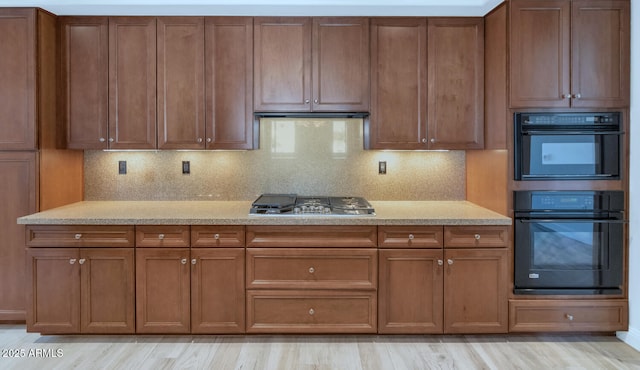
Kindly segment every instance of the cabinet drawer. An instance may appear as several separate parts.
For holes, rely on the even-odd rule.
[[[509,226],[444,226],[444,244],[445,248],[462,248],[485,247],[507,247],[509,242]]]
[[[443,226],[382,226],[378,228],[378,239],[380,248],[443,248]]]
[[[246,239],[247,247],[279,247],[283,248],[294,247],[320,247],[331,248],[335,247],[358,248],[377,248],[377,226],[248,226],[247,229]]]
[[[249,290],[247,294],[247,333],[373,333],[377,332],[376,321],[377,312],[376,291],[332,291],[328,290],[308,291],[303,290],[281,291],[271,291]]]
[[[581,301],[575,300],[571,301],[563,300],[531,300],[527,301],[511,300],[509,304],[510,311],[509,320],[509,331],[514,332],[543,332],[548,331],[559,332],[566,331],[570,332],[577,331],[610,331],[627,330],[628,322],[628,300],[593,300]]]
[[[245,231],[243,226],[204,226],[196,225],[191,227],[191,246],[195,248],[219,247],[224,248],[244,247],[245,243]]]
[[[182,225],[174,226],[136,226],[136,247],[155,247],[188,248],[190,245],[190,227]]]
[[[116,247],[122,248],[134,246],[134,226],[113,226],[75,225],[71,226],[61,225],[30,225],[26,227],[26,246],[31,247]]]
[[[297,288],[328,289],[376,289],[377,283],[377,249],[297,249],[275,248],[248,248],[247,253],[247,288],[286,288],[293,289]]]

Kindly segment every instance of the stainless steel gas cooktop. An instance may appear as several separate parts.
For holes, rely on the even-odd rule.
[[[299,196],[295,194],[263,194],[253,202],[250,211],[250,215],[300,215],[353,216],[375,216],[375,210],[367,200],[361,197],[344,197],[322,196]]]

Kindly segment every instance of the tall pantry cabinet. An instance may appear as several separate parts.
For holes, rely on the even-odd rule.
[[[0,322],[24,321],[26,316],[25,275],[25,228],[15,222],[18,217],[82,199],[82,153],[74,153],[56,149],[56,70],[57,66],[56,45],[56,16],[39,9],[29,8],[0,8],[0,43],[3,49],[0,58],[0,149],[0,240]]]

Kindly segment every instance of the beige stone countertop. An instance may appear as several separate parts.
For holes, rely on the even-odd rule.
[[[512,219],[466,201],[370,201],[376,212],[376,216],[345,216],[291,215],[278,216],[266,215],[249,215],[251,201],[84,201],[18,218],[18,224],[81,225],[255,225],[511,225]]]

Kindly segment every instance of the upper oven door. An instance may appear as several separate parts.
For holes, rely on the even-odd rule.
[[[598,179],[619,179],[620,173],[620,155],[621,135],[619,123],[564,123],[542,124],[516,115],[514,148],[515,158],[515,180]]]

